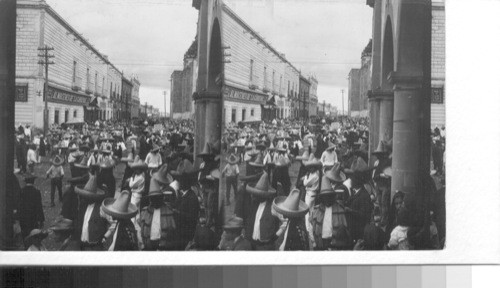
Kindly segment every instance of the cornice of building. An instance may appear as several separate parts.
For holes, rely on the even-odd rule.
[[[50,15],[57,21],[75,37],[79,40],[90,50],[97,56],[105,63],[113,67],[119,74],[123,76],[123,74],[111,63],[107,57],[100,52],[91,44],[74,28],[65,20],[49,5],[43,0],[39,2],[29,1],[21,1],[23,0],[17,2],[17,9],[39,9],[43,10]]]

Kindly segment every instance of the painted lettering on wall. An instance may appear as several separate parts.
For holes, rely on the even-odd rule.
[[[233,99],[247,101],[256,103],[261,104],[265,104],[266,100],[266,96],[258,94],[252,93],[242,90],[226,86],[225,88],[224,86],[224,98],[227,99]]]
[[[86,106],[90,103],[91,97],[77,94],[69,92],[56,88],[49,86],[47,96],[47,100],[51,102],[66,103],[70,104]]]

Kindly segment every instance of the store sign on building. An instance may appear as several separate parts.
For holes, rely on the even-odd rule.
[[[431,103],[434,104],[443,104],[444,102],[444,97],[443,88],[432,88],[431,98]]]
[[[231,87],[225,86],[224,89],[224,98],[230,100],[236,100],[250,102],[262,104],[265,104],[266,100],[266,96],[258,94],[252,93],[242,90]]]
[[[69,92],[56,88],[49,86],[48,88],[47,99],[48,101],[53,102],[70,104],[86,106],[90,103],[91,97],[77,94]]]
[[[16,85],[15,100],[17,102],[27,102],[28,100],[28,84],[23,84],[25,85]]]

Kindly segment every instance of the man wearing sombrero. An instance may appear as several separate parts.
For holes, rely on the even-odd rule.
[[[223,227],[224,231],[221,237],[221,240],[218,246],[218,249],[224,251],[239,251],[252,250],[251,243],[242,235],[242,231],[244,227],[244,223],[242,218],[234,216],[225,223]]]
[[[138,213],[138,209],[134,204],[130,203],[130,191],[124,189],[117,198],[106,198],[102,203],[101,208],[103,212],[112,217],[113,220],[116,220],[116,228],[112,237],[112,241],[108,251],[139,251],[137,237],[137,233],[133,224],[130,219],[134,217]]]
[[[114,176],[114,168],[116,163],[112,156],[112,151],[109,149],[105,149],[101,151],[102,155],[101,161],[99,164],[100,170],[98,174],[98,185],[102,184],[106,185],[107,189],[107,197],[114,197],[115,195],[116,184],[116,180]]]
[[[339,187],[334,188],[335,183],[337,183],[342,179],[330,180],[337,177],[338,165],[323,176],[320,193],[318,194],[317,201],[317,205],[314,206],[311,213],[310,221],[312,225],[312,229],[316,250],[327,250],[329,247],[335,233],[341,227],[347,227],[347,223],[345,213],[344,202],[346,199],[346,190]]]
[[[370,223],[373,205],[370,195],[363,184],[372,170],[360,156],[350,169],[345,169],[346,173],[349,173],[351,181],[350,196],[346,202],[347,221],[350,233],[354,241],[356,241],[362,238],[365,225]]]
[[[309,250],[309,240],[305,225],[305,216],[308,212],[309,208],[304,202],[300,200],[300,191],[297,189],[293,189],[288,196],[280,196],[274,199],[273,204],[273,209],[287,220],[286,228],[282,238],[276,243],[279,244],[277,250],[282,251],[304,251]]]
[[[197,224],[200,208],[198,198],[192,189],[192,185],[196,179],[197,171],[189,160],[185,159],[178,165],[177,170],[170,172],[173,178],[178,181],[179,185],[178,197],[175,204],[176,210],[174,211],[177,215],[177,221],[179,234],[177,250],[184,250],[188,243],[193,239]]]
[[[272,205],[274,197],[277,195],[277,191],[271,187],[268,174],[264,172],[255,186],[246,185],[246,190],[251,196],[250,201],[246,201],[242,206],[240,211],[235,214],[244,219],[245,233],[245,239],[251,242],[252,250],[268,251],[275,250],[275,242],[281,234],[279,233],[282,222],[277,216],[272,214]]]
[[[170,187],[162,188],[156,179],[152,177],[151,181],[149,194],[147,196],[149,199],[149,206],[142,208],[139,223],[141,231],[141,236],[146,251],[167,250],[175,250],[178,246],[178,230],[176,224],[172,201],[174,198],[175,191]]]
[[[106,191],[103,190],[102,187],[98,187],[97,176],[90,174],[88,182],[84,185],[77,185],[75,188],[75,192],[79,197],[78,215],[76,229],[77,236],[81,243],[81,250],[86,251],[102,251],[104,248],[103,243],[111,236],[115,226],[112,220],[101,216],[100,209],[102,202],[106,196]]]
[[[52,165],[46,173],[46,178],[50,178],[51,180],[51,207],[55,206],[54,200],[55,196],[55,193],[56,187],[58,191],[59,201],[62,202],[62,180],[64,176],[64,170],[62,166],[63,162],[63,159],[57,155],[56,155],[52,161],[51,160]]]
[[[228,157],[226,165],[221,172],[221,173],[226,179],[226,205],[230,205],[231,186],[232,188],[233,186],[234,193],[236,197],[237,189],[237,185],[239,173],[239,168],[238,166],[239,158],[233,154],[232,154]]]

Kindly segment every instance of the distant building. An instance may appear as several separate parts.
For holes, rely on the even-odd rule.
[[[367,45],[364,49],[361,56],[361,68],[357,69],[351,69],[348,79],[349,79],[348,108],[348,115],[355,117],[367,117],[369,109],[368,104],[368,92],[371,88],[371,70],[372,48],[372,41],[371,38]]]
[[[121,112],[119,115],[119,120],[130,120],[131,118],[132,96],[133,85],[132,81],[124,77],[122,77],[122,92],[120,96],[121,96]]]
[[[195,39],[190,46],[184,56],[184,66],[183,71],[177,70],[172,73],[171,80],[171,97],[170,114],[173,119],[189,119],[193,117],[194,111],[194,103],[192,96],[196,88],[198,68],[197,49],[197,40]]]
[[[298,118],[307,119],[309,116],[309,104],[310,94],[309,96],[311,84],[307,78],[301,75],[300,74],[299,91],[299,100],[298,98],[299,106],[299,110],[298,108],[299,114]]]
[[[171,75],[171,82],[170,109],[170,116],[174,118],[174,115],[181,114],[182,112],[182,85],[183,71],[175,70]]]
[[[139,117],[139,112],[140,100],[139,95],[140,87],[141,83],[139,82],[138,78],[134,77],[133,76],[131,80],[133,85],[131,99],[131,109],[130,111],[131,115],[131,119],[134,119]]]
[[[359,94],[360,96],[360,85],[359,87],[360,80],[359,82],[360,69],[351,69],[349,74],[348,77],[348,108],[347,106],[348,115],[353,116],[355,116],[352,114],[359,114],[360,106],[360,102],[359,104],[360,99]]]
[[[316,116],[317,116],[317,108],[318,100],[317,93],[318,83],[317,79],[313,76],[310,76],[309,79],[310,85],[309,96],[308,111],[309,117]]]

